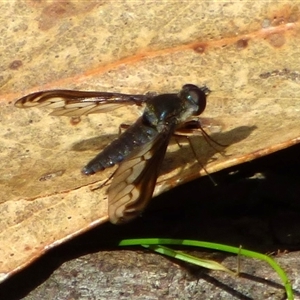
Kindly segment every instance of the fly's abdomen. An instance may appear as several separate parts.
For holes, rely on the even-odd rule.
[[[109,145],[86,165],[82,170],[82,173],[89,175],[93,174],[97,172],[113,166],[118,163],[124,160],[131,152],[147,143],[152,140],[158,135],[158,131],[154,128],[146,125],[141,117],[121,135]]]

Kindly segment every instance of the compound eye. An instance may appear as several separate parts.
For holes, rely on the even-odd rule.
[[[187,84],[183,86],[183,90],[187,91],[186,92],[186,96],[187,100],[188,100],[198,106],[197,112],[196,110],[194,114],[195,115],[199,115],[205,110],[206,104],[206,97],[210,91],[209,90],[207,87],[202,87],[200,88],[194,85],[190,84]]]

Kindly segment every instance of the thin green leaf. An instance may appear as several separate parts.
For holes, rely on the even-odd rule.
[[[130,239],[122,240],[119,244],[119,246],[124,246],[143,245],[144,247],[147,245],[158,245],[162,244],[167,245],[181,245],[188,246],[199,247],[217,250],[236,254],[258,259],[267,262],[277,273],[283,283],[285,287],[288,300],[293,300],[294,298],[291,284],[285,272],[272,258],[267,255],[235,247],[214,243],[192,240],[169,239],[159,238],[150,238],[145,239]],[[176,257],[177,254],[172,257]]]
[[[180,251],[174,250],[164,246],[160,245],[140,245],[142,246],[158,253],[178,259],[189,263],[209,269],[213,270],[224,271],[234,276],[237,274],[221,264],[215,261],[207,259],[202,259],[195,256],[190,255]]]

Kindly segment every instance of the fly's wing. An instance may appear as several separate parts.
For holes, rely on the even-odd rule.
[[[124,105],[140,105],[152,96],[148,95],[131,95],[116,93],[97,92],[89,91],[61,90],[51,90],[47,91],[42,91],[33,93],[23,97],[16,101],[15,106],[19,108],[40,107],[44,107],[53,109],[51,115],[62,116],[73,116],[77,117],[93,113],[106,112],[116,109]]]
[[[174,131],[174,126],[167,127],[152,141],[151,141],[137,150],[124,160],[116,171],[111,184],[108,190],[108,211],[110,222],[114,224],[119,224],[127,222],[136,217],[143,211],[148,203],[151,199],[155,186],[160,168],[166,152],[170,137]]]

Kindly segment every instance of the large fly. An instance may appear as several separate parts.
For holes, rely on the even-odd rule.
[[[108,190],[108,211],[110,222],[116,224],[127,222],[140,215],[152,197],[161,165],[165,155],[170,138],[175,131],[190,121],[193,117],[198,116],[204,111],[206,104],[206,97],[210,92],[207,87],[200,87],[190,84],[185,84],[178,94],[173,93],[157,95],[134,95],[115,93],[96,92],[65,90],[53,90],[37,92],[21,98],[14,104],[19,108],[38,107],[53,108],[52,115],[63,116],[79,116],[94,113],[111,111],[123,105],[140,105],[145,104],[145,108],[141,117],[115,140],[105,148],[82,169],[83,174],[90,175],[118,164],[120,164],[113,176],[111,184]]]

